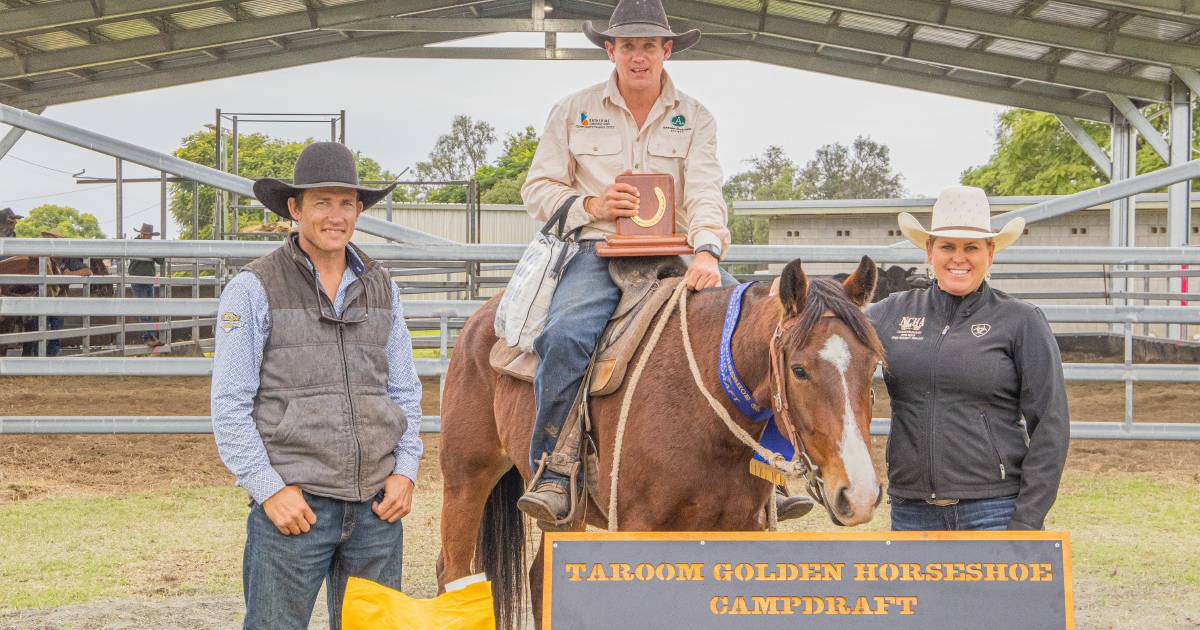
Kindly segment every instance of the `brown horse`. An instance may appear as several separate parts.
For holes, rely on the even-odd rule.
[[[778,297],[762,284],[748,290],[732,347],[737,370],[760,404],[769,406],[776,393],[776,415],[818,470],[820,493],[832,521],[843,526],[868,522],[882,495],[866,439],[869,433],[872,374],[884,353],[862,309],[869,302],[876,279],[876,265],[864,257],[856,272],[841,284],[829,279],[807,279],[798,260],[787,264],[780,278]],[[535,411],[531,384],[498,374],[489,366],[489,351],[496,341],[493,324],[499,297],[490,300],[464,325],[448,370],[442,412],[440,461],[444,485],[438,577],[440,585],[484,569],[494,586],[498,628],[513,628],[523,604],[525,536],[524,523],[514,504],[530,474],[527,453]],[[684,350],[679,309],[671,309],[659,343],[649,355],[624,431],[617,504],[621,531],[730,531],[763,529],[773,485],[748,473],[751,448],[735,438],[697,388]],[[765,426],[752,423],[728,402],[718,382],[717,354],[731,288],[704,291],[687,296],[688,333],[704,385],[743,429],[757,438]],[[629,378],[615,394],[592,400],[593,433],[599,450],[599,497],[590,497],[576,528],[607,526],[599,506],[608,506],[616,429]],[[529,573],[535,620],[540,617],[542,554],[541,545]]]
[[[27,256],[13,256],[0,260],[0,275],[39,275],[39,257]],[[38,293],[38,285],[14,285],[0,284],[0,296],[25,297],[35,297]],[[11,316],[0,316],[0,335],[21,332],[25,332],[25,317]],[[59,275],[62,271],[52,258],[47,260],[46,275]],[[47,290],[47,296],[58,296],[62,290],[58,285],[48,285]],[[0,358],[7,355],[9,344],[0,344]]]

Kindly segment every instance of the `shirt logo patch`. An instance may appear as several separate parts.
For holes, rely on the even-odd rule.
[[[923,340],[923,328],[925,324],[926,317],[904,316],[900,318],[898,329],[892,337],[893,340]]]
[[[990,324],[982,323],[984,324],[973,324],[970,329],[972,334],[977,338],[981,337],[987,334],[991,329]]]
[[[239,328],[243,325],[242,318],[238,315],[232,312],[225,312],[221,315],[219,327],[227,333]]]
[[[608,118],[599,118],[591,116],[586,110],[579,112],[579,120],[574,128],[585,128],[608,129],[616,128]]]
[[[681,128],[685,126],[686,122],[686,118],[681,114],[678,114],[671,118],[671,124],[677,128]]]

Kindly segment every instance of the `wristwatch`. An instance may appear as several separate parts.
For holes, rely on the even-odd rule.
[[[708,252],[718,261],[720,261],[721,255],[721,251],[719,247],[711,244],[705,244],[694,248],[694,254],[698,254],[702,252]]]

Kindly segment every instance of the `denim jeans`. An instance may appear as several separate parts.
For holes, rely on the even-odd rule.
[[[305,492],[303,496],[318,519],[309,532],[291,536],[281,534],[258,503],[252,504],[247,523],[247,540],[244,553],[243,580],[246,614],[242,629],[301,630],[307,629],[318,592],[325,581],[330,629],[337,630],[341,627],[341,608],[348,576],[365,578],[398,590],[402,579],[403,535],[402,521],[391,523],[381,520],[371,509],[371,501],[358,503],[317,496]],[[373,500],[382,500],[382,490]]]
[[[1003,530],[1007,529],[1015,509],[1016,495],[986,499],[962,500],[957,504],[946,506],[933,505],[919,499],[906,499],[890,496],[891,509],[892,531],[971,530]]]
[[[620,291],[609,275],[607,259],[598,257],[594,249],[595,241],[582,241],[579,250],[563,270],[549,307],[546,325],[534,342],[534,348],[540,359],[534,383],[537,416],[530,447],[531,472],[536,470],[538,461],[544,453],[551,452],[576,396],[593,351],[620,299]],[[547,469],[543,481],[567,482],[562,476]]]
[[[130,284],[134,298],[154,298],[154,286],[149,284]],[[157,338],[153,331],[147,330],[141,333],[141,337],[142,341],[149,341]],[[154,321],[153,317],[149,316],[137,316],[138,321],[142,323],[150,323]]]
[[[539,458],[553,450],[559,433],[571,409],[588,366],[591,355],[619,302],[622,294],[609,275],[607,259],[596,256],[594,248],[596,241],[582,241],[578,252],[564,269],[552,298],[545,327],[534,341],[534,349],[540,359],[534,383],[537,414],[530,447],[531,473],[537,469]],[[541,480],[566,484],[565,478],[547,468]],[[736,285],[736,279],[721,268],[722,286]],[[691,263],[689,256],[684,262]]]

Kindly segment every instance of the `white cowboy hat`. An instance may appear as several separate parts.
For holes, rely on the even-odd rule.
[[[956,186],[944,189],[937,199],[933,208],[930,229],[926,231],[911,213],[903,212],[898,216],[899,227],[904,236],[920,249],[925,250],[927,239],[936,237],[979,239],[992,239],[997,252],[1013,244],[1023,233],[1025,219],[1020,217],[1011,220],[998,232],[992,230],[990,206],[985,192],[978,187]]]

